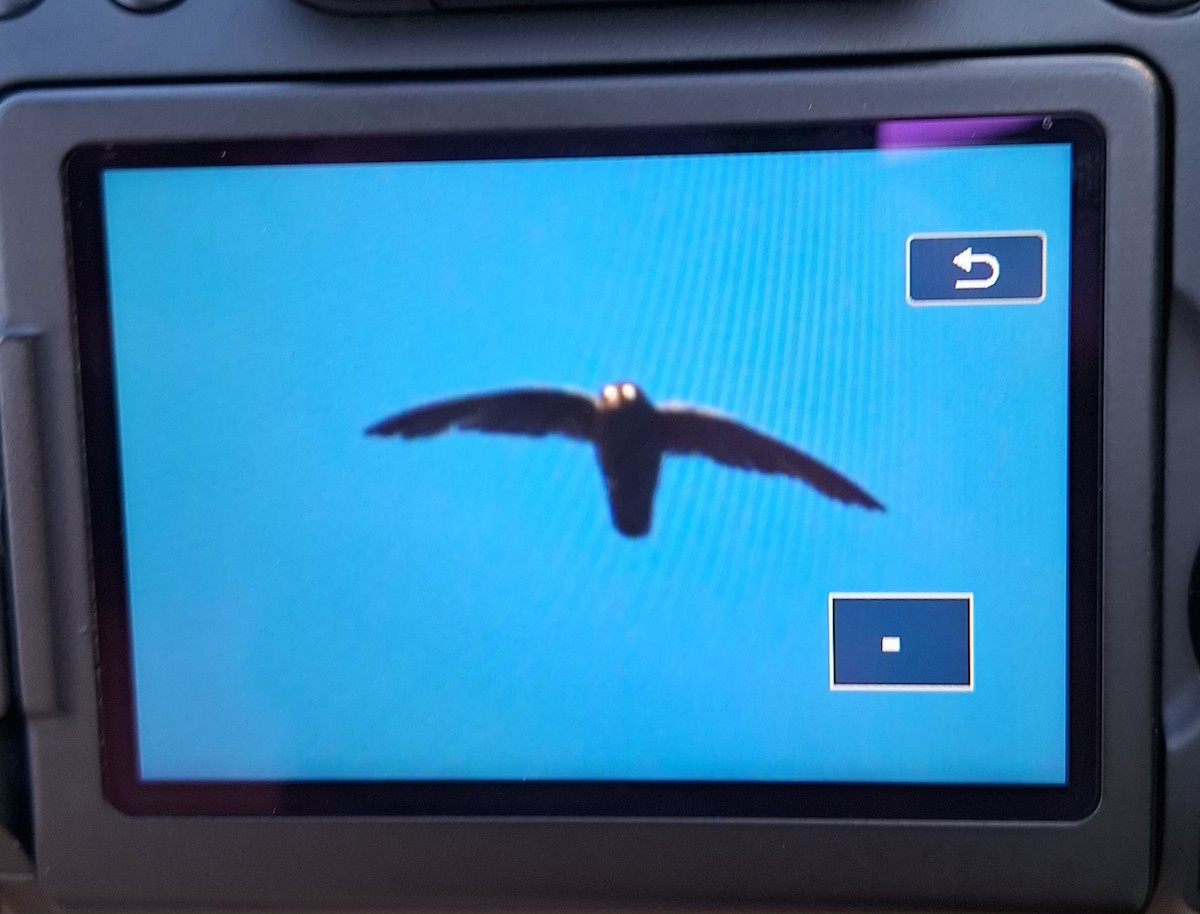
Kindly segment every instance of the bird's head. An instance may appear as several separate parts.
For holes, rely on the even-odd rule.
[[[638,386],[630,382],[619,382],[605,385],[601,390],[599,400],[601,409],[610,410],[635,406],[650,406],[649,400]]]

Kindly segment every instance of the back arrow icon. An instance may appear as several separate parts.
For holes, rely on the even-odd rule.
[[[995,285],[1000,275],[1000,265],[998,260],[995,256],[985,253],[975,254],[969,245],[954,257],[952,261],[958,268],[967,273],[971,272],[974,264],[983,264],[990,268],[990,275],[984,278],[972,279],[960,279],[955,282],[955,290],[980,289],[986,289]]]

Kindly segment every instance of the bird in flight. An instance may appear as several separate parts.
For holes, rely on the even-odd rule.
[[[593,444],[605,482],[613,524],[626,537],[642,537],[649,532],[657,483],[663,456],[702,456],[728,467],[791,478],[805,483],[831,499],[873,510],[883,510],[883,505],[848,478],[796,448],[721,414],[685,405],[667,404],[656,407],[636,384],[627,382],[605,385],[597,397],[571,390],[530,388],[478,394],[433,402],[401,412],[367,428],[367,435],[411,439],[430,437],[454,430],[537,437],[555,435]]]

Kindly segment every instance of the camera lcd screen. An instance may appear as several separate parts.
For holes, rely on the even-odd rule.
[[[1090,809],[1096,786],[1097,472],[1103,143],[1085,122],[1037,117],[664,131],[642,130],[85,148],[68,166],[99,626],[106,790],[128,812],[617,815],[911,815],[1066,818]]]

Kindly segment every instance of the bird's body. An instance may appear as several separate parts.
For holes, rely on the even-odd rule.
[[[727,466],[802,480],[829,498],[879,511],[884,506],[850,480],[797,449],[724,416],[686,406],[655,406],[635,384],[625,382],[606,385],[598,397],[554,389],[520,389],[439,401],[402,412],[367,429],[369,435],[411,438],[429,437],[451,429],[532,436],[557,435],[592,443],[604,478],[613,524],[622,535],[639,538],[649,532],[662,459],[666,455],[701,455]]]
[[[654,497],[663,455],[658,433],[657,410],[637,388],[629,384],[607,386],[598,400],[594,428],[595,448],[606,486],[613,524],[622,535],[633,537],[644,536],[650,529]]]

